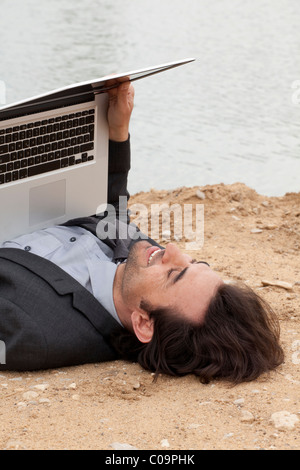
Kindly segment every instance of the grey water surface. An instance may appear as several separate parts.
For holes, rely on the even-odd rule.
[[[196,62],[135,83],[136,103],[131,124],[132,154],[132,168],[129,180],[129,192],[209,184],[243,182],[264,195],[279,196],[292,191],[300,191],[300,155],[299,134],[300,112],[300,0],[52,0],[0,0],[0,82],[6,86],[6,102],[10,103],[76,82],[84,81],[116,72],[128,71],[188,57],[196,57]]]

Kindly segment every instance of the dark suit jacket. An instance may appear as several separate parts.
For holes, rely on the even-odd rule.
[[[31,370],[53,368],[118,359],[118,355],[111,345],[109,339],[112,334],[118,334],[122,329],[116,321],[94,297],[74,279],[53,263],[29,252],[9,248],[0,250],[0,340],[5,343],[6,353],[6,364],[0,365],[0,370]],[[118,144],[110,141],[109,162],[109,178],[108,201],[118,209],[119,194],[129,196],[127,190],[127,177],[130,166],[130,146],[129,142]],[[115,260],[126,259],[132,243],[132,239],[122,240],[105,240],[113,248]],[[95,216],[72,220],[65,224],[81,226],[95,234],[100,218]]]

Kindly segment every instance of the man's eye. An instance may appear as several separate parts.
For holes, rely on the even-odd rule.
[[[171,276],[173,272],[177,272],[178,270],[179,269],[175,269],[173,268],[169,270],[168,273],[168,278],[170,278],[170,276]]]

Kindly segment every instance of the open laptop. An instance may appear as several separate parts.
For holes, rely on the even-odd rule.
[[[178,61],[124,73],[107,76],[98,79],[72,85],[0,108],[0,243],[30,232],[56,224],[61,224],[72,218],[95,214],[98,207],[104,208],[107,201],[108,166],[108,126],[106,118],[107,104],[107,91],[118,85],[117,81],[136,80],[194,61],[194,58]]]

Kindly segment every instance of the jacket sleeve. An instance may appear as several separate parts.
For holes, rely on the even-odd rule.
[[[130,196],[127,189],[128,174],[130,169],[130,162],[131,158],[130,147],[130,136],[126,142],[119,142],[109,141],[109,155],[108,178],[108,203],[114,206],[119,217],[120,211],[124,209],[119,206],[119,196],[125,196],[128,202]]]

